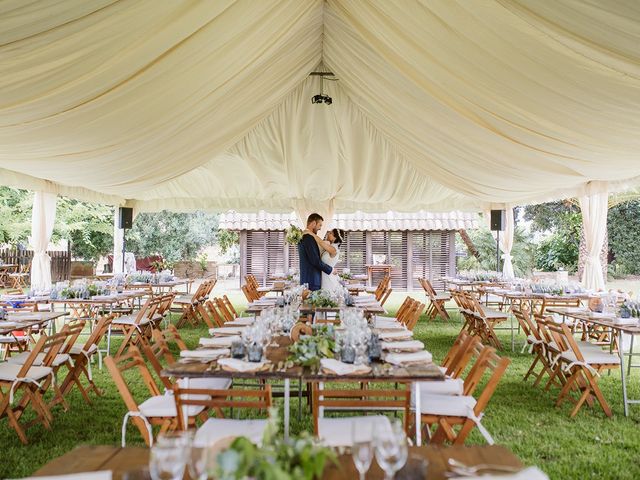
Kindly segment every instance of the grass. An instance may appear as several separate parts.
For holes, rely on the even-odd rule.
[[[521,380],[530,364],[532,358],[517,347],[514,353],[507,348],[501,353],[511,358],[512,362],[489,406],[483,422],[498,443],[507,446],[528,465],[537,465],[553,479],[611,478],[630,479],[640,476],[638,457],[640,450],[640,406],[632,407],[630,418],[623,415],[619,374],[604,375],[600,380],[601,387],[614,412],[613,418],[608,420],[598,408],[584,407],[575,419],[568,418],[569,404],[555,409],[555,392],[546,392]],[[95,382],[105,391],[104,396],[95,399],[92,405],[87,405],[75,389],[69,396],[71,410],[64,412],[59,405],[54,410],[54,422],[52,432],[37,425],[26,431],[31,444],[23,446],[5,419],[0,420],[0,444],[3,448],[0,465],[0,478],[27,476],[49,461],[82,444],[119,444],[121,421],[126,409],[106,370],[93,370]],[[442,359],[461,327],[460,318],[454,314],[452,322],[436,321],[428,323],[422,318],[415,331],[415,336],[424,342],[437,360]],[[301,422],[297,418],[297,400],[292,398],[292,433],[311,429],[310,413],[304,409]],[[196,346],[199,337],[207,334],[204,328],[182,330],[190,347]],[[634,371],[630,383],[630,397],[640,398],[640,383]],[[130,426],[127,437],[129,444],[142,444],[138,431]],[[391,312],[396,310],[405,295],[397,293],[391,296],[389,308]],[[130,376],[132,390],[143,396],[144,387]],[[475,431],[469,439],[469,444],[484,444],[483,438]],[[235,291],[231,299],[237,305],[245,305]],[[505,347],[510,344],[508,334],[501,334],[501,338]],[[523,339],[517,338],[520,345]]]

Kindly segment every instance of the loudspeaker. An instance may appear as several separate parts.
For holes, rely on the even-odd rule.
[[[506,210],[491,210],[490,227],[492,231],[502,231],[505,229],[506,217]]]
[[[123,229],[131,229],[133,220],[133,208],[123,207],[119,207],[119,215],[118,228]]]

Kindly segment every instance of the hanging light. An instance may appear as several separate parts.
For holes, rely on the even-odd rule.
[[[329,105],[333,103],[332,97],[323,93],[323,82],[326,76],[334,76],[333,72],[311,72],[310,75],[315,76],[320,76],[321,80],[321,85],[320,94],[315,95],[311,98],[312,104],[319,104],[323,103]],[[329,79],[327,80],[337,81],[337,79]]]

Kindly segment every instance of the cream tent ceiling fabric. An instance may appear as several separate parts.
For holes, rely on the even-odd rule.
[[[310,208],[346,210],[481,210],[492,204],[518,204],[586,193],[588,182],[599,179],[615,189],[640,177],[640,6],[636,1],[404,0],[399,2],[350,0],[194,1],[46,1],[0,0],[0,182],[111,203],[128,202],[141,210],[170,209],[302,210]],[[327,86],[334,105],[311,105],[310,96],[318,92],[317,80],[307,76],[322,63],[341,79]]]

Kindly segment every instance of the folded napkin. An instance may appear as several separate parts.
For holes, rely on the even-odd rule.
[[[549,477],[546,474],[536,467],[530,467],[515,473],[511,473],[497,472],[492,474],[488,474],[483,471],[476,476],[469,476],[459,477],[468,480],[548,480]]]
[[[334,359],[325,358],[321,359],[321,368],[333,374],[341,375],[360,374],[365,374],[371,371],[371,367],[364,365],[357,365],[344,363]]]
[[[637,325],[640,323],[639,322],[638,318],[618,318],[620,317],[613,319],[613,323],[617,324],[618,325]]]
[[[224,326],[248,326],[253,324],[254,323],[254,319],[250,317],[244,317],[242,318],[236,318],[235,320],[226,322],[225,321]]]
[[[243,330],[243,327],[231,326],[229,327],[221,327],[209,329],[210,335],[215,336],[232,336],[242,334]]]
[[[210,347],[230,347],[234,341],[241,341],[241,337],[238,335],[234,336],[228,336],[212,338],[200,338],[199,343],[200,345]]]
[[[418,340],[410,340],[406,341],[381,342],[381,348],[384,350],[394,350],[411,351],[424,349],[424,343]]]
[[[600,319],[608,319],[612,320],[615,318],[615,314],[605,313],[591,312],[590,315],[591,318]]]
[[[25,480],[33,479],[31,480],[112,480],[112,471],[99,471],[97,472],[87,472],[72,474],[68,474],[48,476],[29,477]]]
[[[217,363],[222,366],[227,368],[229,370],[240,372],[251,372],[259,370],[263,368],[266,363],[264,360],[260,362],[250,362],[238,359],[230,358],[220,358]]]
[[[378,335],[381,340],[389,340],[408,339],[412,337],[413,333],[408,330],[393,330],[391,331],[381,331]]]
[[[180,357],[185,358],[200,358],[213,359],[230,355],[230,350],[227,348],[223,348],[219,349],[211,349],[189,350],[184,350],[180,352]]]
[[[5,301],[10,301],[25,300],[28,298],[27,295],[19,294],[10,294],[6,295],[2,295],[0,296],[0,300]]]
[[[117,295],[99,295],[92,297],[92,300],[101,301],[117,300]]]
[[[9,321],[0,321],[0,328],[4,328],[17,327],[19,324],[20,323]]]
[[[425,350],[415,352],[407,353],[389,353],[385,356],[384,360],[388,363],[395,365],[406,365],[417,364],[432,363],[432,357],[431,353]]]
[[[588,309],[584,307],[569,307],[565,309],[566,313],[587,313],[588,311]]]

